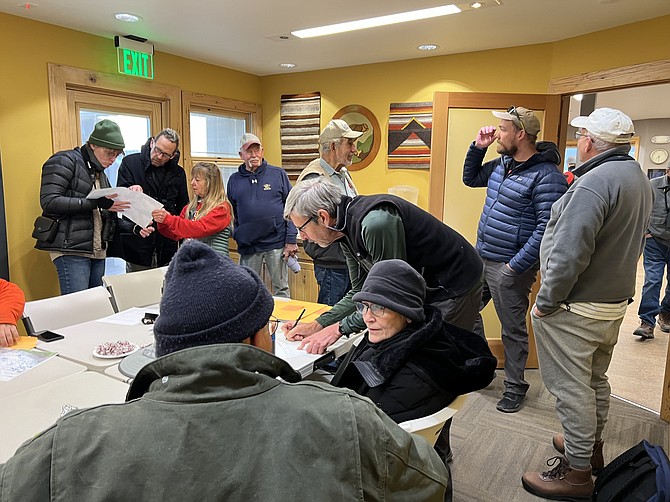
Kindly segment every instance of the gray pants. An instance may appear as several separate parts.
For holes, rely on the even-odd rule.
[[[443,320],[466,330],[472,331],[475,325],[479,312],[479,308],[482,296],[482,282],[478,281],[472,289],[459,297],[440,301],[430,301],[429,303],[437,308],[441,311]]]
[[[246,266],[254,270],[260,275],[263,261],[265,261],[266,266],[272,282],[273,295],[279,297],[290,298],[288,283],[288,268],[286,263],[283,259],[283,248],[280,248],[248,255],[240,255],[240,265]]]
[[[541,373],[545,385],[551,394],[556,397],[556,412],[564,430],[566,456],[571,466],[581,469],[589,466],[595,440],[600,440],[607,420],[611,390],[606,373],[608,369],[622,320],[604,321],[586,318],[560,308],[553,313],[543,317],[531,316],[536,339]]]
[[[504,384],[506,392],[522,395],[526,395],[529,385],[523,376],[528,356],[528,331],[526,321],[531,287],[537,275],[537,269],[533,268],[521,274],[517,274],[508,269],[507,264],[484,259],[484,275],[485,281],[480,308],[480,312],[492,298],[501,326],[501,334],[505,358],[504,368],[506,377]],[[473,331],[485,337],[481,316],[479,315]]]

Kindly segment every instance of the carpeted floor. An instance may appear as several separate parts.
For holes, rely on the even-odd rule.
[[[531,386],[526,403],[519,412],[512,414],[499,413],[494,406],[501,396],[503,376],[500,372],[494,382],[486,389],[469,395],[466,403],[454,418],[451,434],[454,457],[452,472],[454,488],[454,502],[520,502],[542,500],[524,491],[520,479],[526,470],[546,470],[545,461],[556,454],[551,443],[552,434],[561,431],[554,407],[555,399],[544,387],[538,370],[528,370],[525,375]],[[609,421],[605,431],[605,459],[607,463],[619,454],[643,439],[662,446],[670,453],[670,427],[655,414],[617,399],[612,399]]]

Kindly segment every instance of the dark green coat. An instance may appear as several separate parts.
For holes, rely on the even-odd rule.
[[[299,376],[286,362],[249,345],[229,344],[189,348],[160,358],[141,369],[131,387],[127,403],[106,405],[70,413],[40,435],[24,444],[5,465],[0,465],[0,500],[23,501],[217,501],[422,501],[443,501],[448,472],[435,452],[423,439],[408,435],[366,399],[350,391],[317,382],[284,383],[275,377],[297,382]]]

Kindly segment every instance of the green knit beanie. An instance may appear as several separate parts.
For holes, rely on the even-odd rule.
[[[101,147],[117,150],[123,150],[125,146],[124,140],[119,126],[114,122],[108,119],[104,119],[96,123],[93,131],[89,137],[88,142],[91,144]]]

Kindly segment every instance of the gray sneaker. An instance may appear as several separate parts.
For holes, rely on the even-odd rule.
[[[668,333],[670,332],[670,312],[665,312],[661,311],[659,314],[658,319],[658,325],[661,331]]]
[[[644,339],[654,339],[654,327],[642,322],[639,327],[634,330],[633,335],[640,337]]]

